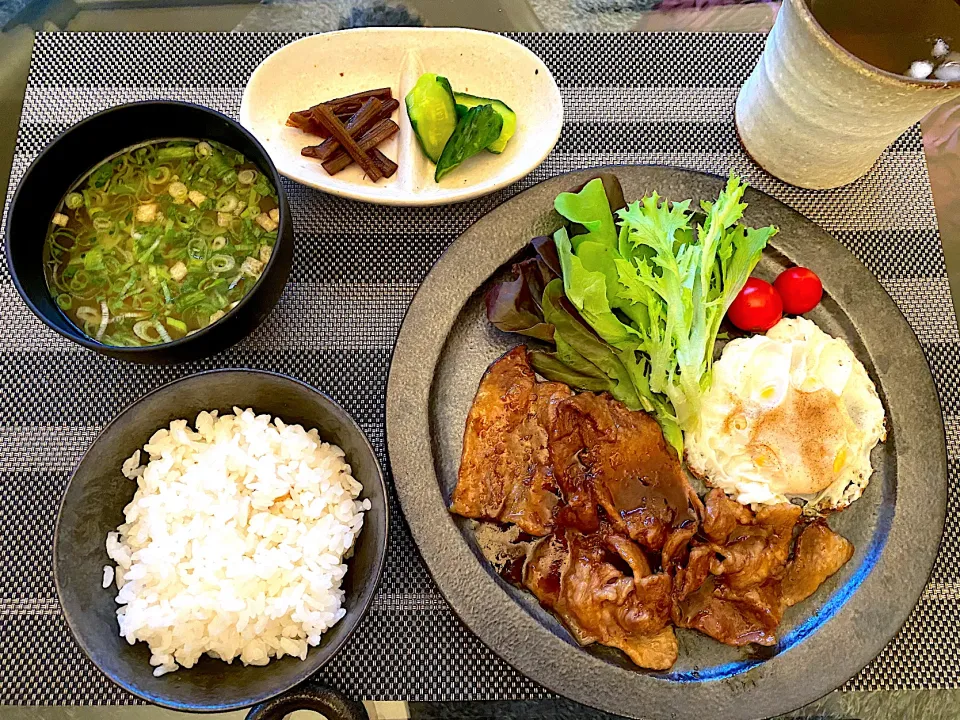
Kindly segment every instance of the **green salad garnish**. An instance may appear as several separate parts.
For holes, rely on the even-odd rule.
[[[552,342],[556,349],[532,352],[533,366],[544,376],[584,390],[607,391],[633,409],[642,409],[655,414],[669,443],[682,453],[683,433],[697,428],[702,394],[709,388],[715,343],[723,316],[749,277],[769,239],[778,232],[774,226],[756,229],[742,225],[744,184],[733,173],[715,202],[703,201],[699,210],[690,210],[691,201],[668,202],[654,193],[626,206],[617,178],[609,175],[592,180],[576,192],[560,193],[554,207],[568,222],[551,237],[534,239],[535,257],[514,266],[517,278],[495,286],[487,296],[488,316],[498,327]]]

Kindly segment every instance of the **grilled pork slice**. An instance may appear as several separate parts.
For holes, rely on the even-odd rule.
[[[599,525],[598,505],[616,529],[648,549],[657,552],[663,550],[671,534],[681,528],[684,541],[670,544],[679,549],[695,532],[701,503],[683,473],[676,453],[668,447],[656,419],[646,413],[632,411],[609,395],[584,392],[559,403],[551,435],[550,454],[558,484],[567,503],[561,514],[565,523],[588,533]]]
[[[813,594],[825,580],[838,571],[853,555],[854,547],[849,541],[831,530],[824,522],[819,521],[806,526],[797,540],[794,555],[787,567],[782,583],[783,602],[785,607],[793,606]]]
[[[451,511],[466,517],[515,524],[529,535],[542,536],[549,534],[554,528],[554,515],[559,502],[548,451],[549,431],[559,403],[573,394],[570,388],[562,383],[537,382],[525,348],[521,346],[510,351],[490,367],[482,379],[467,419],[458,483],[453,495]]]
[[[715,489],[706,497],[701,538],[694,539],[685,562],[675,571],[673,620],[677,626],[696,629],[721,642],[735,646],[751,644],[772,645],[776,643],[776,631],[785,609],[808,597],[831,575],[851,558],[853,545],[829,529],[822,520],[804,527],[794,544],[794,533],[802,512],[799,506],[788,504],[761,507],[756,513],[726,497],[721,489]]]
[[[524,569],[524,584],[538,599],[542,605],[557,616],[581,645],[597,643],[621,649],[637,666],[661,670],[669,669],[677,659],[678,647],[671,625],[671,578],[665,573],[649,574],[649,564],[640,547],[605,523],[593,533],[585,534],[575,529],[567,528],[539,541],[533,549]]]

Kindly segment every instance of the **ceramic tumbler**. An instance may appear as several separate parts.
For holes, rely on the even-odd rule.
[[[738,95],[735,114],[737,130],[745,150],[764,169],[784,181],[804,188],[823,189],[845,185],[864,175],[893,141],[933,108],[960,96],[960,82],[915,79],[880,70],[850,53],[829,36],[818,23],[805,0],[784,0],[760,60]]]

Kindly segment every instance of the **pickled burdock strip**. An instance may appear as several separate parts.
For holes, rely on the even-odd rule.
[[[392,99],[382,103],[378,99],[374,98],[365,103],[358,112],[353,115],[345,125],[345,129],[349,132],[351,137],[356,139],[360,136],[370,127],[382,119],[388,119],[399,106],[398,100]],[[324,161],[330,159],[341,147],[339,141],[331,137],[318,146],[312,146],[306,147],[301,150],[302,155]],[[371,107],[376,109],[371,113]]]
[[[315,112],[315,116],[330,132],[332,137],[336,138],[349,155],[363,170],[368,177],[375,182],[382,178],[382,173],[366,153],[350,135],[345,129],[343,125],[336,117],[330,106],[324,105]],[[376,142],[365,150],[373,149],[380,142]]]
[[[368,130],[355,142],[352,138],[348,138],[356,148],[360,156],[369,161],[368,157],[365,153],[372,150],[399,130],[399,126],[391,120],[385,119],[378,122]],[[354,153],[350,152],[348,147],[346,144],[329,159],[323,163],[323,167],[329,174],[334,175],[355,161]],[[378,178],[383,174],[378,172]],[[363,167],[363,163],[357,162]]]
[[[367,99],[357,112],[352,115],[348,121],[344,124],[344,128],[351,138],[358,138],[366,128],[372,124],[382,105],[381,101],[376,98]],[[337,151],[341,146],[340,142],[334,137],[329,137],[318,149],[316,157],[322,161],[327,159]]]
[[[304,110],[292,112],[289,116],[286,125],[296,127],[312,134],[319,134],[324,137],[330,135],[315,116],[315,112],[323,105],[332,107],[336,115],[344,122],[353,114],[358,111],[365,101],[372,98],[377,98],[383,102],[392,99],[392,93],[390,88],[380,88],[372,90],[365,91],[327,101],[313,106]]]
[[[387,178],[392,177],[396,172],[398,168],[397,164],[386,156],[378,149],[375,148],[369,152],[371,158],[377,165],[384,177]]]
[[[362,105],[366,101],[372,98],[376,98],[382,101],[390,100],[393,96],[390,88],[386,87],[356,93],[327,101],[321,104],[333,109],[337,113],[345,111],[356,112]],[[310,111],[315,111],[318,106],[314,106]]]
[[[398,167],[393,161],[388,158],[377,148],[373,148],[369,152],[371,159],[381,171],[384,177],[389,178],[397,171]],[[345,152],[339,155],[340,162],[335,165],[335,172],[338,172],[352,164],[352,160]],[[314,157],[310,151],[315,151],[318,146],[302,148],[302,154],[309,157]],[[361,143],[361,147],[365,146]],[[342,162],[345,159],[346,163]]]
[[[286,123],[287,126],[298,128],[302,131],[325,139],[330,137],[329,132],[320,124],[314,120],[310,111],[303,111],[291,113]],[[336,113],[338,118],[343,122],[347,122],[354,113],[347,111]]]

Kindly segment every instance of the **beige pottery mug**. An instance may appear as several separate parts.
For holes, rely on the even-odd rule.
[[[877,69],[845,50],[820,27],[805,0],[784,0],[760,60],[738,95],[735,112],[737,131],[748,154],[769,173],[793,185],[815,189],[834,188],[851,182],[865,174],[892,142],[933,108],[960,96],[960,82],[914,79]]]

